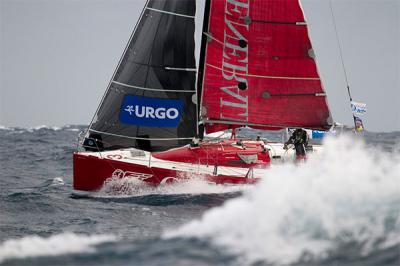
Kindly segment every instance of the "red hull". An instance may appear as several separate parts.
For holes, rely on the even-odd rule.
[[[99,153],[82,153],[78,152],[73,154],[74,174],[73,186],[75,190],[92,191],[100,190],[106,180],[112,177],[128,177],[137,178],[151,185],[157,185],[176,180],[186,179],[193,175],[200,176],[209,182],[220,184],[253,184],[258,180],[248,173],[250,168],[264,168],[268,166],[270,162],[269,156],[260,142],[246,142],[242,145],[238,145],[233,141],[226,141],[217,143],[204,143],[198,147],[184,147],[163,152],[150,154],[154,161],[158,159],[158,162],[138,163],[126,161],[128,158],[116,153],[105,152],[103,156],[99,156]],[[232,169],[240,169],[242,174],[238,175],[229,175],[223,173],[219,174],[221,168]],[[240,161],[240,156],[256,156],[257,161],[247,162]],[[208,171],[193,171],[200,161],[200,166]],[[192,166],[192,170],[187,170],[178,166],[182,164]],[[168,164],[176,164],[178,167],[164,167]]]

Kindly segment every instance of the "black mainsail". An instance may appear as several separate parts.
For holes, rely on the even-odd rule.
[[[187,1],[177,0],[150,0],[146,4],[107,90],[88,130],[88,137],[85,141],[84,146],[92,146],[96,145],[102,150],[133,147],[150,151],[165,150],[169,148],[185,145],[197,134],[197,94],[195,86],[196,79],[195,44],[194,38],[196,5],[194,0]],[[96,143],[89,141],[95,139]]]

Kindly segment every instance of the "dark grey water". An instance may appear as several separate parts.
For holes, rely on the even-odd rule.
[[[0,265],[280,265],[284,264],[301,265],[400,265],[400,162],[399,157],[400,133],[369,133],[364,137],[369,146],[378,147],[373,149],[358,146],[346,160],[350,165],[344,165],[342,160],[325,159],[319,164],[290,168],[290,174],[284,169],[271,170],[274,177],[270,184],[263,182],[259,187],[238,189],[214,186],[197,181],[192,183],[158,190],[142,189],[136,194],[114,194],[101,193],[89,197],[72,194],[72,155],[81,126],[67,126],[57,129],[44,127],[36,129],[10,128],[0,128]],[[359,184],[354,185],[350,178],[345,179],[342,171],[349,173],[360,172]],[[353,140],[337,140],[327,145],[336,145],[339,149],[346,149]],[[279,135],[269,134],[269,138],[279,139]],[[320,181],[316,176],[324,176],[324,181]],[[375,161],[379,166],[368,165]],[[327,154],[334,157],[336,151]],[[244,132],[255,135],[259,132]],[[301,189],[310,189],[302,194]],[[310,174],[310,168],[317,174]],[[302,205],[292,205],[293,201]],[[341,181],[345,187],[340,189]],[[378,158],[389,158],[384,161]],[[354,162],[348,161],[355,157]]]

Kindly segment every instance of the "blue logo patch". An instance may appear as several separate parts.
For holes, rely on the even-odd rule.
[[[126,95],[123,100],[120,111],[119,118],[122,123],[141,126],[154,127],[177,127],[181,119],[183,108],[183,101],[179,100],[161,99],[138,96]]]
[[[327,134],[325,131],[313,130],[312,129],[312,134],[311,138],[314,139],[320,139],[324,138]]]

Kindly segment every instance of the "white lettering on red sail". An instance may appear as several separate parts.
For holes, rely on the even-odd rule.
[[[220,119],[232,119],[246,122],[248,119],[248,100],[247,91],[242,91],[238,88],[238,84],[241,83],[247,87],[247,81],[246,76],[248,73],[248,47],[247,45],[248,25],[242,23],[236,23],[244,18],[249,16],[249,1],[243,1],[227,0],[224,9],[225,13],[224,20],[225,24],[224,31],[223,48],[222,67],[221,71],[222,75],[225,80],[224,85],[220,87],[221,95],[219,98],[220,102]],[[243,44],[241,47],[239,44],[240,40]]]
[[[208,128],[212,127],[220,129],[244,125],[256,125],[262,127],[282,128],[287,127],[302,127],[320,129],[327,129],[330,125],[331,121],[324,91],[319,76],[313,54],[303,13],[297,0],[265,0],[261,1],[243,0],[211,0],[208,30],[205,34],[208,38],[206,49],[202,93],[202,116]],[[222,126],[215,127],[216,123]]]

